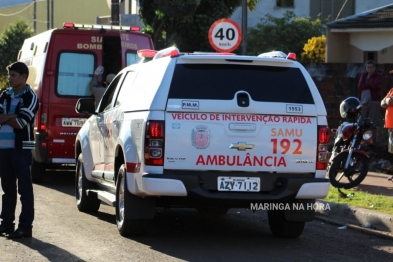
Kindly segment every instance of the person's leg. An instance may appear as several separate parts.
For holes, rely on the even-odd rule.
[[[12,229],[14,228],[15,212],[17,199],[16,177],[12,168],[11,161],[10,162],[11,154],[9,154],[14,150],[4,149],[0,149],[0,160],[1,180],[1,184],[3,192],[2,199],[2,207],[0,216],[2,220],[1,224],[5,227]]]
[[[389,128],[388,131],[388,152],[393,154],[393,129]],[[393,175],[389,177],[388,176],[388,180],[392,180],[393,182]]]
[[[369,118],[370,118],[370,102],[369,102],[365,104],[362,104],[361,114],[362,118],[362,119]]]
[[[31,230],[34,218],[34,200],[32,180],[30,169],[30,166],[32,162],[32,155],[31,150],[14,150],[13,153],[12,164],[18,179],[18,192],[20,196],[21,206],[21,213],[19,217],[19,221],[18,228],[27,230]]]

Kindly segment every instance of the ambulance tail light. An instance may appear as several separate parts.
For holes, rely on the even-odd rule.
[[[330,155],[328,151],[328,144],[330,141],[330,131],[328,127],[326,126],[318,126],[318,135],[317,154],[316,169],[319,170],[326,170],[328,161],[329,161]]]
[[[38,132],[45,132],[47,131],[48,117],[48,110],[47,108],[43,108],[39,114],[37,114],[37,122],[38,120],[37,126]]]
[[[286,58],[287,59],[293,60],[296,61],[296,54],[291,52],[289,53],[288,54]]]
[[[146,125],[145,134],[145,152],[144,150],[145,165],[159,166],[163,166],[164,158],[164,128],[165,124],[164,121],[148,121]]]

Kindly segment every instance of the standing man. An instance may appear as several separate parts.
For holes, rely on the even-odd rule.
[[[89,86],[90,90],[94,97],[95,103],[96,110],[97,108],[103,95],[105,92],[106,88],[111,82],[115,76],[115,74],[108,74],[106,77],[106,82],[103,82],[103,85],[101,86],[98,85],[98,76],[103,74],[104,70],[104,66],[98,66],[95,71],[92,79]]]
[[[3,189],[1,215],[0,234],[5,234],[8,239],[27,237],[31,237],[34,217],[34,200],[32,180],[30,169],[32,161],[32,150],[35,146],[34,137],[34,122],[35,116],[39,107],[39,102],[38,98],[29,85],[26,83],[29,73],[28,67],[23,62],[15,62],[7,67],[9,84],[10,88],[7,89],[0,94],[0,172],[2,191]],[[14,232],[14,227],[15,213],[17,201],[17,192],[20,195],[21,209],[18,226]]]
[[[388,128],[388,152],[393,154],[393,87],[392,87],[387,94],[381,101],[381,107],[385,109],[386,109],[385,115],[385,119],[384,128]],[[392,70],[388,72],[392,77],[393,75],[393,70]],[[387,179],[392,181],[393,179],[393,175]]]
[[[381,87],[383,80],[383,76],[380,72],[376,71],[376,63],[372,60],[366,61],[366,71],[362,73],[358,85],[358,97],[362,105],[361,115],[362,113],[362,119],[369,118],[374,124],[377,128],[379,125],[379,118],[381,95]],[[377,143],[377,131],[373,129],[373,140]]]

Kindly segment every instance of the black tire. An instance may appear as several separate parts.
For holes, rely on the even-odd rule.
[[[84,212],[95,212],[99,209],[101,202],[96,196],[91,196],[86,194],[86,190],[92,189],[94,184],[88,180],[85,175],[83,165],[84,167],[83,157],[81,153],[77,159],[75,179],[75,194],[77,207],[79,211]]]
[[[299,237],[302,233],[304,229],[305,225],[305,222],[294,221],[290,221],[286,220],[285,215],[285,211],[283,210],[268,210],[268,218],[270,229],[273,235],[277,237],[290,238],[295,238]]]
[[[31,170],[32,182],[35,183],[42,183],[46,172],[46,164],[44,163],[40,163],[35,161],[33,157],[32,165],[31,166]]]
[[[130,219],[125,216],[125,208],[133,208],[125,201],[132,198],[137,197],[131,194],[127,189],[127,184],[125,176],[126,174],[126,169],[124,163],[119,169],[117,181],[116,186],[116,221],[118,230],[121,236],[136,236],[145,234],[148,226],[148,219]]]
[[[348,170],[343,175],[344,167],[349,153],[344,153],[335,157],[337,158],[333,159],[328,171],[330,182],[334,187],[339,188],[349,189],[354,187],[360,184],[365,178],[368,172],[368,163],[369,161],[367,157],[357,152],[352,152],[352,164],[350,164]]]

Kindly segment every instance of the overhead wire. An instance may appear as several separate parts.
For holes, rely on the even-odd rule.
[[[0,13],[0,16],[4,16],[7,17],[16,15],[26,10],[34,4],[34,2],[33,2],[27,6],[23,9],[14,13],[8,14],[4,14]]]

